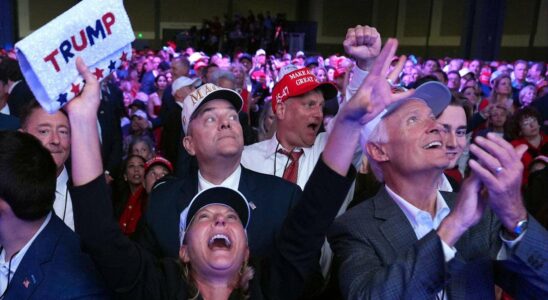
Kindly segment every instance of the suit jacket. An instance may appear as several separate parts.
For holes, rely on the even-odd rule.
[[[101,130],[101,152],[104,169],[110,171],[113,178],[116,178],[118,170],[122,160],[122,136],[120,124],[116,112],[115,103],[111,102],[106,99],[104,94],[102,101],[101,99],[97,115]]]
[[[299,201],[285,219],[270,254],[259,258],[253,251],[250,263],[255,269],[255,274],[250,283],[250,299],[295,299],[302,294],[308,279],[319,271],[318,261],[320,249],[325,239],[325,234],[341,206],[352,183],[355,170],[351,169],[348,176],[344,177],[336,173],[319,160]],[[121,299],[188,299],[194,297],[183,279],[181,264],[172,258],[159,259],[135,243],[130,242],[121,232],[116,222],[107,216],[112,214],[108,188],[102,175],[84,186],[71,189],[77,223],[76,228],[105,278],[108,285],[117,292],[117,297]],[[266,212],[261,212],[262,203],[254,202],[258,207],[252,211],[251,223],[254,219],[264,218]],[[251,194],[264,196],[248,186],[241,191],[249,198]],[[294,192],[299,190],[298,186],[286,183]],[[264,181],[264,189],[277,186]],[[249,231],[252,224],[248,227],[249,245],[254,241]],[[178,229],[177,224],[171,227],[165,227],[165,230]],[[250,179],[242,179],[240,186],[251,184],[242,182]],[[229,299],[240,299],[235,294]],[[274,192],[266,189],[263,193]],[[176,214],[165,214],[169,217]],[[278,188],[285,188],[278,184]]]
[[[19,118],[15,117],[11,115],[7,115],[2,113],[0,113],[0,130],[8,130],[12,131],[17,130],[20,128],[20,123]]]
[[[300,188],[296,185],[277,177],[258,173],[242,167],[242,171],[238,190],[255,206],[252,212],[253,217],[247,229],[250,251],[259,256],[267,255],[271,250],[276,236],[279,232],[283,221],[290,209],[295,205],[301,194]],[[135,237],[139,243],[159,257],[179,257],[179,226],[180,214],[198,192],[198,177],[196,172],[184,179],[175,179],[156,186],[151,193],[143,224],[140,225]]]
[[[174,104],[174,106],[164,117],[164,126],[162,131],[160,147],[164,156],[173,164],[175,170],[174,171],[175,175],[181,178],[185,178],[189,174],[195,173],[198,169],[197,162],[195,158],[188,153],[182,144],[182,140],[185,134],[182,128],[182,124],[181,115],[182,109],[178,104]]]
[[[5,299],[14,299],[20,300],[29,299],[109,299],[105,286],[90,257],[82,252],[78,236],[67,227],[53,212],[50,221],[33,242],[20,263],[10,283]]]
[[[29,102],[35,98],[33,94],[25,80],[23,79],[17,84],[13,87],[13,89],[8,97],[8,104],[10,108],[10,114],[16,117],[20,118],[22,110]]]
[[[352,209],[336,220],[329,233],[328,237],[340,267],[339,272],[339,279],[341,291],[346,299],[434,299],[436,294],[444,288],[449,299],[494,299],[494,284],[496,283],[518,299],[541,299],[548,295],[548,250],[548,233],[530,216],[529,227],[521,240],[508,254],[508,259],[500,261],[495,260],[502,243],[499,236],[501,225],[492,212],[487,211],[481,221],[465,233],[455,245],[457,252],[455,258],[446,264],[440,238],[434,230],[419,240],[403,212],[387,193],[384,187],[376,196]],[[454,205],[455,193],[441,193],[450,207]]]

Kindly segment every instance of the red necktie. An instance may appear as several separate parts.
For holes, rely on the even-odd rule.
[[[303,154],[303,150],[301,149],[298,151],[292,151],[290,152],[284,149],[279,149],[278,152],[285,155],[289,158],[290,162],[287,167],[284,171],[282,178],[291,182],[296,183],[297,181],[298,172],[299,164],[299,160],[302,154]]]

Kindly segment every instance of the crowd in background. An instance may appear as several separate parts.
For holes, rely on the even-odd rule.
[[[57,177],[53,223],[62,221],[81,236],[112,293],[170,298],[158,291],[197,293],[210,290],[197,284],[202,279],[187,273],[201,268],[199,260],[182,251],[202,244],[185,241],[186,229],[193,240],[191,229],[209,216],[205,213],[191,212],[195,195],[218,186],[240,191],[246,205],[248,219],[252,209],[254,225],[239,220],[246,231],[244,253],[271,259],[256,269],[265,294],[278,292],[267,289],[278,281],[291,284],[292,260],[303,263],[307,278],[320,265],[325,279],[330,277],[331,251],[325,244],[320,259],[318,251],[334,218],[339,220],[329,237],[333,247],[359,248],[358,259],[352,261],[355,253],[346,252],[339,279],[364,272],[374,273],[384,255],[379,253],[369,269],[355,271],[353,266],[366,263],[364,245],[349,247],[347,234],[357,234],[357,229],[337,234],[344,222],[353,227],[369,212],[366,200],[382,189],[383,171],[389,171],[384,184],[396,178],[407,181],[400,168],[409,162],[411,176],[434,178],[437,184],[427,188],[436,193],[436,215],[438,234],[435,239],[414,227],[419,251],[427,241],[435,241],[434,253],[444,253],[435,262],[452,260],[439,243],[448,214],[462,211],[462,206],[444,207],[442,192],[472,191],[471,174],[479,175],[477,163],[492,154],[502,163],[485,172],[510,192],[512,182],[519,182],[527,214],[518,225],[529,218],[531,235],[514,231],[518,238],[508,241],[502,236],[493,237],[500,249],[512,249],[518,242],[532,248],[530,237],[541,228],[527,212],[548,227],[548,205],[546,201],[548,174],[548,74],[545,62],[518,60],[512,62],[454,58],[393,57],[397,42],[389,40],[386,48],[370,57],[354,49],[353,35],[347,35],[344,47],[355,59],[341,55],[308,55],[303,51],[288,53],[284,51],[282,15],[273,20],[269,13],[255,17],[251,11],[248,16],[204,21],[203,28],[189,30],[184,47],[171,42],[159,50],[133,50],[131,57],[99,84],[79,60],[79,71],[95,90],[85,89],[64,111],[47,114],[34,99],[22,75],[13,51],[0,50],[0,130],[24,131],[37,137],[53,156]],[[382,129],[395,137],[394,116],[415,107],[410,133],[440,136],[417,150],[440,152],[444,163],[453,157],[451,164],[438,168],[418,154],[404,151],[414,144],[413,135],[391,143],[403,145],[398,158],[382,161],[382,147],[371,155],[373,142],[382,146]],[[445,93],[443,108],[435,112],[436,104],[415,95],[389,111],[386,104],[423,86],[433,98],[437,87]],[[365,99],[383,109],[381,122],[394,126],[365,133],[369,124],[357,121],[370,115],[359,101]],[[380,49],[380,36],[374,28],[355,27],[356,32],[375,41],[361,46]],[[232,249],[232,239],[217,233],[207,243],[208,249]],[[236,267],[238,290],[254,276],[248,272],[247,258]],[[501,164],[519,165],[517,154],[525,143],[528,147],[522,158],[523,173]],[[446,300],[449,287],[437,282],[436,291],[426,292]],[[535,249],[525,264],[544,271],[535,259],[544,257]],[[484,234],[480,242],[493,238],[490,230],[471,228],[471,221],[465,231]],[[449,247],[455,246],[462,255],[475,256],[476,245],[466,248],[453,242]],[[360,87],[385,92],[381,100],[366,97]],[[4,249],[2,269],[9,269],[4,293],[9,287],[13,253],[8,263]],[[493,212],[504,222],[506,210],[489,199]],[[345,127],[358,122],[362,144],[355,150],[358,137]],[[507,149],[476,150],[487,140]],[[518,199],[515,211],[522,212],[521,197],[500,197],[507,204]],[[481,184],[492,194],[500,187],[481,178]],[[270,268],[278,272],[272,281],[260,277]],[[211,223],[229,223],[239,218],[222,216]],[[345,134],[352,135],[354,144],[345,149]],[[424,255],[409,255],[408,262],[422,261]],[[165,264],[165,257],[179,257],[177,264]],[[116,221],[114,226],[103,216],[112,212]],[[384,283],[367,283],[368,287],[385,289]],[[314,289],[298,281],[297,287],[309,292]],[[478,283],[489,292],[493,281]],[[186,220],[186,214],[199,214],[198,220]],[[498,232],[502,232],[500,223],[488,222]],[[375,233],[362,235],[376,244]],[[44,207],[47,225],[53,214]],[[379,273],[398,265],[398,258]],[[247,148],[237,144],[240,132]],[[352,219],[360,209],[364,210],[355,223]],[[229,127],[227,136],[217,133]],[[4,140],[20,140],[7,134]],[[358,210],[344,211],[361,203]],[[459,120],[461,106],[466,118]],[[470,218],[470,214],[462,214],[461,221]],[[516,258],[501,254],[501,260]],[[337,163],[344,156],[344,167]],[[358,173],[353,181],[354,166]],[[327,217],[313,220],[319,214]],[[531,294],[542,293],[531,288]],[[401,280],[414,283],[414,278]],[[483,244],[480,250],[491,249]]]
[[[164,163],[163,173],[182,174],[195,166],[191,157],[183,164],[178,143],[169,132],[170,114],[177,106],[172,93],[172,82],[182,76],[195,80],[194,88],[206,83],[211,83],[238,91],[244,100],[243,110],[240,114],[240,121],[244,129],[244,140],[247,145],[271,138],[276,130],[276,121],[272,110],[270,94],[279,77],[279,70],[290,63],[300,68],[309,68],[320,82],[332,82],[340,92],[335,99],[327,99],[324,108],[324,126],[328,123],[336,113],[345,96],[346,86],[351,78],[354,61],[350,58],[335,54],[325,57],[320,55],[306,56],[304,52],[276,54],[259,49],[252,54],[238,51],[232,56],[217,52],[210,55],[191,47],[180,49],[172,45],[159,50],[134,50],[131,58],[102,83],[103,101],[112,111],[120,133],[120,139],[115,142],[121,144],[122,153],[106,167],[111,178],[120,184],[120,192],[123,196],[114,199],[123,199],[122,207],[132,198],[145,197],[140,188],[146,180],[145,171],[146,162],[158,155],[164,156],[173,163],[174,168]],[[523,181],[523,192],[528,193],[527,185],[531,178],[541,174],[548,163],[548,143],[546,117],[546,95],[548,91],[546,63],[518,60],[513,62],[470,60],[455,58],[418,58],[410,54],[397,80],[392,82],[394,90],[414,88],[427,81],[436,80],[446,84],[455,97],[464,101],[468,118],[467,143],[475,136],[495,132],[515,145],[526,144],[530,147],[523,159],[525,170]],[[3,68],[0,74],[0,85],[7,86],[8,79],[14,82],[22,78],[17,68],[9,67],[13,52],[2,51]],[[252,22],[266,24],[263,29],[272,29],[275,22],[260,14],[255,20],[251,12],[248,18],[237,18],[230,23],[232,27],[249,26],[253,27]],[[455,169],[445,172],[459,183],[467,172],[468,151],[466,149]],[[8,95],[7,91],[0,94],[0,105],[6,106]],[[535,203],[532,208],[539,213],[541,203]],[[215,32],[213,22],[208,22],[210,30]],[[17,116],[17,111],[12,110],[12,115]],[[393,66],[398,61],[395,56]],[[123,208],[118,209],[120,216]]]

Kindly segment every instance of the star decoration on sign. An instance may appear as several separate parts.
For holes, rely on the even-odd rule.
[[[111,60],[109,66],[108,65],[109,72],[111,72],[115,70],[116,66],[116,62]]]
[[[72,84],[71,91],[76,97],[80,92],[80,86],[77,82],[77,84]]]
[[[62,93],[58,96],[60,97],[56,100],[59,102],[60,106],[63,106],[66,102],[67,104],[67,93]]]
[[[96,68],[95,72],[93,73],[97,79],[98,80],[102,78],[103,78],[103,69],[99,68]]]
[[[122,61],[127,61],[127,53],[126,52],[122,52],[122,55],[120,59]]]

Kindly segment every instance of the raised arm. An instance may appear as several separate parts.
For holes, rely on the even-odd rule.
[[[103,173],[101,153],[99,138],[97,127],[97,112],[100,102],[100,87],[99,83],[95,77],[89,70],[81,58],[77,58],[76,65],[79,72],[83,77],[86,83],[82,93],[67,104],[66,108],[69,118],[71,129],[71,135],[72,179],[75,186],[83,185],[90,182]]]
[[[99,106],[99,83],[89,71],[82,59],[78,58],[76,62],[78,70],[86,81],[82,94],[72,100],[66,107],[71,127],[72,167],[73,186],[70,190],[74,209],[76,230],[103,276],[108,286],[115,291],[134,296],[156,291],[149,288],[151,282],[160,278],[155,275],[156,260],[123,235],[113,217],[110,191],[106,184],[102,169],[100,146],[97,125],[97,110]]]
[[[410,95],[411,91],[396,94],[392,94],[390,85],[386,79],[386,74],[391,62],[391,58],[395,55],[398,44],[397,39],[389,39],[379,55],[372,65],[369,74],[365,79],[353,97],[343,106],[336,119],[323,152],[323,159],[328,166],[341,175],[347,175],[349,167],[354,157],[355,150],[358,146],[361,128],[382,112],[388,104],[406,97]],[[393,72],[399,72],[402,66],[394,68]]]

